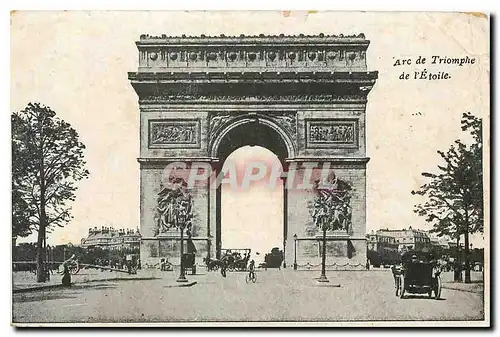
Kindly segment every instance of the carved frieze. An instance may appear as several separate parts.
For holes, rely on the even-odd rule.
[[[200,121],[197,119],[166,120],[149,120],[148,134],[149,144],[149,148],[200,148]]]
[[[350,148],[358,148],[358,124],[357,120],[340,120],[330,119],[328,120],[306,120],[306,146],[309,148],[333,148],[337,147]]]

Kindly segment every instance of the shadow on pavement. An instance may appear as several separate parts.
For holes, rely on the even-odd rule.
[[[50,300],[67,299],[73,299],[78,297],[72,294],[67,292],[55,291],[51,291],[49,292],[40,292],[22,293],[17,295],[13,297],[13,303],[17,303],[34,302]]]
[[[66,288],[66,290],[71,290],[90,289],[100,290],[103,289],[115,289],[117,285],[113,283],[111,284],[107,284],[101,283],[103,284],[82,283],[84,284],[76,284],[69,288]]]
[[[438,301],[443,301],[447,299],[443,298],[442,297],[436,300],[436,299],[432,297],[430,298],[426,295],[418,296],[420,295],[404,295],[403,301],[405,299],[414,299]]]

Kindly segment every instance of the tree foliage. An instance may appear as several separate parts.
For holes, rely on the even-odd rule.
[[[38,231],[39,264],[43,263],[43,253],[41,247],[47,231],[51,231],[54,227],[64,227],[71,219],[71,201],[75,201],[75,192],[77,188],[77,182],[88,177],[89,173],[85,168],[84,153],[85,145],[79,141],[78,133],[72,128],[70,124],[59,118],[53,110],[38,103],[29,103],[24,110],[13,113],[11,117],[12,131],[12,191],[13,213],[13,235],[25,235],[34,230]]]
[[[468,233],[483,232],[483,177],[482,154],[482,120],[469,113],[464,113],[462,119],[462,130],[471,133],[473,141],[471,145],[467,145],[460,140],[456,140],[447,152],[437,151],[445,164],[438,165],[438,173],[421,173],[428,180],[416,191],[412,191],[412,194],[427,197],[425,203],[415,205],[415,213],[426,218],[427,222],[433,225],[432,231],[441,236],[449,236],[457,238],[461,235]]]

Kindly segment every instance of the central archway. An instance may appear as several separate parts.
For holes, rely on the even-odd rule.
[[[236,169],[230,174],[235,174],[237,182],[236,187],[229,184],[221,184],[221,239],[223,251],[229,249],[251,249],[251,256],[257,263],[264,262],[265,253],[269,252],[276,247],[283,251],[284,241],[284,228],[283,223],[284,219],[283,198],[283,181],[278,176],[271,184],[272,171],[281,172],[282,166],[277,156],[266,148],[259,146],[243,146],[230,154],[223,166],[223,172],[227,172],[228,165]],[[260,179],[251,182],[245,187],[241,185],[245,169],[256,163],[263,165],[266,169],[266,175]]]
[[[222,170],[224,164],[230,155],[239,149],[249,146],[255,147],[257,146],[266,149],[274,154],[280,162],[282,171],[286,171],[286,159],[294,155],[294,149],[292,143],[284,130],[283,130],[271,120],[253,115],[248,115],[233,120],[225,126],[214,140],[212,150],[212,154],[219,159],[219,170]],[[217,259],[221,257],[221,250],[224,248],[251,248],[249,247],[227,247],[223,246],[222,237],[222,211],[223,203],[222,193],[223,187],[219,185],[216,191],[216,234],[215,232],[216,254]],[[277,246],[285,250],[285,242],[287,238],[287,193],[284,182],[280,182],[277,186],[282,189],[280,194],[282,198],[281,206],[282,228],[281,243]],[[252,158],[258,161],[259,158]]]

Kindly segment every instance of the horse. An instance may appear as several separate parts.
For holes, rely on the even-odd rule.
[[[211,258],[204,257],[203,260],[205,264],[208,271],[215,271],[219,269],[221,265],[222,262],[218,260],[214,259],[213,261]]]

